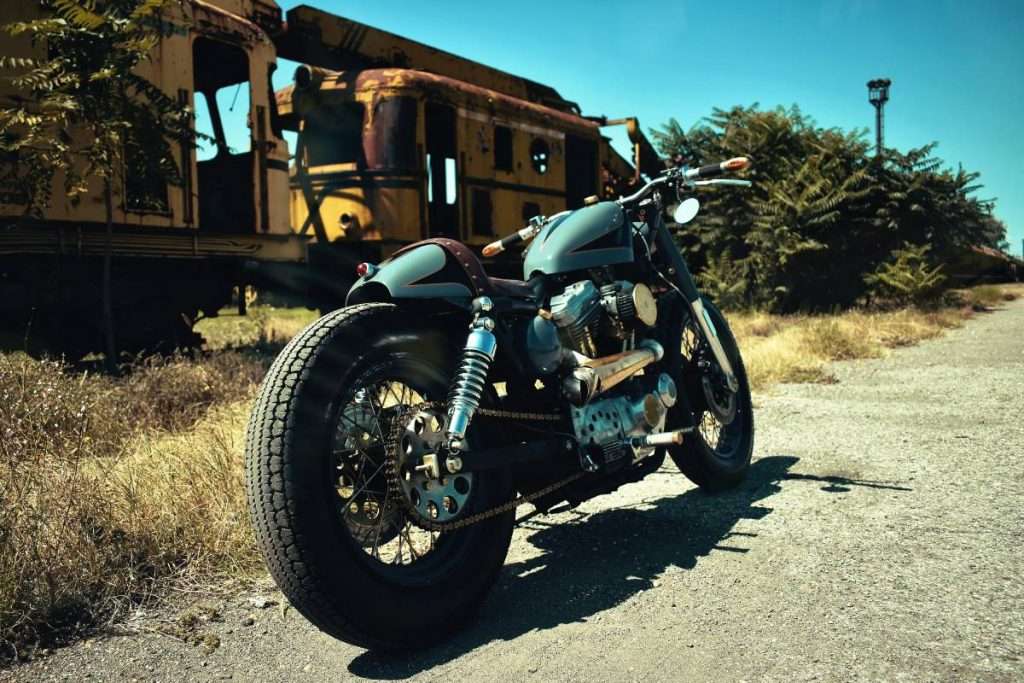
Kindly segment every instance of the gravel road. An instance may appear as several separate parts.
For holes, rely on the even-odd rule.
[[[835,384],[788,385],[756,398],[758,435],[750,478],[740,489],[720,496],[704,496],[669,466],[645,481],[561,515],[537,519],[518,529],[502,576],[476,624],[448,644],[408,658],[383,658],[325,637],[284,606],[275,590],[206,601],[207,607],[193,611],[192,643],[155,632],[178,612],[143,615],[116,631],[0,674],[1,680],[186,680],[337,681],[349,678],[483,681],[776,680],[1024,680],[1024,410],[1024,300],[997,313],[982,315],[945,337],[877,360],[835,364]]]

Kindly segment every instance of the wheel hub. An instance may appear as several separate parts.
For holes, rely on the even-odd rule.
[[[723,426],[730,424],[736,418],[737,408],[736,395],[729,387],[724,374],[715,361],[708,362],[701,378],[703,392],[708,409]]]

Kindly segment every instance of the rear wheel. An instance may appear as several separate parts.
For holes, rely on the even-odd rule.
[[[704,298],[704,306],[714,326],[739,383],[738,391],[732,392],[709,346],[702,338],[692,317],[688,317],[682,328],[680,364],[675,373],[690,400],[697,426],[694,432],[687,435],[682,445],[668,448],[669,455],[685,475],[700,487],[712,491],[724,490],[741,482],[749,469],[753,449],[754,429],[751,397],[746,372],[736,341],[722,313],[708,300]],[[676,429],[684,424],[685,417],[678,412],[683,409],[681,401],[669,412],[668,424]]]
[[[510,540],[514,516],[509,512],[452,532],[427,531],[414,523],[415,511],[442,522],[496,507],[512,497],[507,475],[491,471],[432,480],[392,459],[395,453],[384,444],[393,440],[413,455],[429,450],[440,438],[441,416],[436,410],[412,411],[411,406],[445,399],[449,374],[445,351],[452,347],[439,332],[415,327],[391,305],[370,304],[339,310],[315,322],[284,349],[268,375],[251,418],[246,449],[248,494],[256,535],[273,577],[295,607],[321,629],[343,640],[370,648],[405,649],[425,646],[447,637],[475,613],[501,568]]]

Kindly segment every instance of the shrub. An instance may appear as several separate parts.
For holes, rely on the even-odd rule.
[[[928,257],[930,244],[914,245],[906,242],[903,247],[892,252],[889,260],[881,263],[875,271],[864,277],[871,296],[877,301],[898,306],[936,306],[942,295],[942,284],[945,280],[941,265],[930,265]]]

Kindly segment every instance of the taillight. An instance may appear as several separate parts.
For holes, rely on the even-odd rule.
[[[377,272],[378,268],[376,265],[366,262],[357,264],[356,270],[359,277],[365,277],[369,276],[371,277]]]

